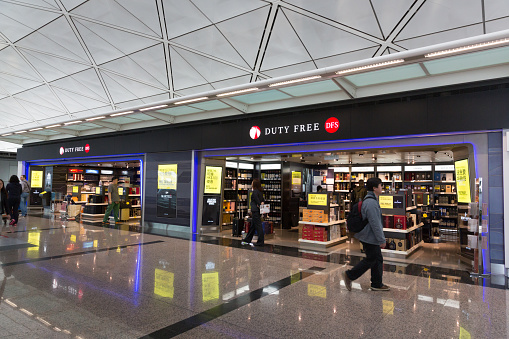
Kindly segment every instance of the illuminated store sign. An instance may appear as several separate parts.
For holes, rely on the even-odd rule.
[[[456,181],[458,200],[458,202],[463,203],[470,203],[471,201],[470,182],[468,164],[468,160],[464,160],[456,161],[455,163]]]
[[[278,126],[261,127],[259,126],[252,126],[249,132],[250,137],[255,140],[263,136],[302,133],[322,131],[322,127],[327,133],[333,133],[337,132],[340,126],[340,123],[338,119],[334,117],[330,117],[323,123],[318,122],[314,122],[302,124],[298,124]]]
[[[69,147],[60,147],[59,149],[59,153],[60,155],[64,155],[66,153],[82,153],[80,152],[89,153],[90,151],[90,146],[91,145],[87,144],[83,146]]]

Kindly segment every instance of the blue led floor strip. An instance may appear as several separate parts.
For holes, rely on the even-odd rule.
[[[325,268],[317,267],[312,267],[299,273],[282,279],[273,283],[231,300],[229,302],[221,304],[210,309],[183,320],[142,337],[143,338],[171,338],[198,327],[217,318],[271,294],[298,281],[313,275],[317,272],[321,271]]]

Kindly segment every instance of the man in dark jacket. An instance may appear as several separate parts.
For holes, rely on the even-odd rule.
[[[366,188],[364,184],[364,180],[360,179],[362,180],[359,180],[359,185],[354,188],[352,192],[352,205],[358,202],[358,201],[362,201],[367,194],[367,192]]]
[[[364,229],[356,234],[355,237],[360,240],[366,253],[366,257],[354,267],[350,270],[343,272],[343,276],[346,288],[351,292],[351,285],[352,281],[357,279],[365,273],[369,269],[371,269],[371,289],[375,291],[387,291],[391,288],[382,283],[383,267],[383,258],[381,249],[386,247],[386,240],[383,231],[382,214],[378,199],[383,190],[381,179],[377,178],[370,178],[367,182],[367,193],[366,197],[363,201],[361,209],[361,214],[368,222]]]

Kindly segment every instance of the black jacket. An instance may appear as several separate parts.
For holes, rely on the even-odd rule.
[[[9,198],[16,198],[20,199],[22,191],[22,187],[20,183],[13,183],[11,182],[7,184],[6,188],[8,195]]]
[[[0,193],[1,197],[0,208],[0,213],[5,214],[6,214],[8,210],[7,205],[7,195],[5,190],[1,190]]]
[[[254,212],[259,212],[260,210],[260,204],[263,202],[265,202],[262,192],[256,189],[254,189],[251,198],[251,211]]]

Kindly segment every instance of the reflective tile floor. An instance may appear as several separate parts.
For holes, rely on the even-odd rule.
[[[324,254],[304,253],[294,248],[270,245],[260,248],[240,245],[238,240],[209,237],[194,237],[182,239],[170,234],[163,236],[137,232],[128,225],[106,228],[31,216],[20,220],[17,228],[2,227],[0,237],[0,337],[11,338],[223,338],[359,338],[505,338],[509,337],[507,301],[509,291],[503,288],[495,288],[479,285],[464,271],[414,264],[402,266],[388,264],[384,266],[384,282],[393,288],[388,292],[369,291],[369,273],[355,281],[351,293],[345,289],[341,276],[346,267],[359,261],[360,257],[339,253]]]

